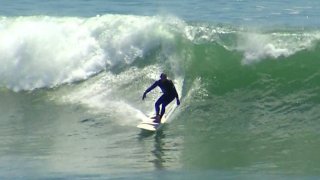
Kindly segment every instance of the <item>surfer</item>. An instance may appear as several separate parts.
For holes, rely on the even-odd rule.
[[[164,115],[166,106],[170,103],[176,98],[176,101],[177,105],[180,105],[180,102],[178,94],[174,85],[172,81],[168,79],[166,74],[162,73],[160,76],[160,79],[154,82],[144,93],[142,99],[143,101],[146,97],[147,93],[148,93],[156,87],[159,86],[163,93],[163,95],[156,101],[155,106],[156,116],[153,118],[155,119],[154,122],[156,123],[160,123],[163,116]],[[160,110],[160,105],[162,105],[161,109],[161,113]]]

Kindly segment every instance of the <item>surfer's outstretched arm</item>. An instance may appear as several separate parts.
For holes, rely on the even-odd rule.
[[[158,86],[158,81],[157,81],[149,87],[144,93],[142,99],[143,101],[146,97],[147,93],[154,89],[154,88]]]

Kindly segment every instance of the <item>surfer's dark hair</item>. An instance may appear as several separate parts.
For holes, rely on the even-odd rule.
[[[163,78],[161,77],[166,78],[167,78],[167,75],[165,73],[161,73],[160,78]]]

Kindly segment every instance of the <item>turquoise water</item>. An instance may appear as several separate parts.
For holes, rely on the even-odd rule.
[[[320,36],[318,16],[320,7],[318,1],[202,1],[83,1],[12,1],[2,0],[0,9],[0,179],[215,179],[319,179],[320,174],[319,143],[319,86],[319,42]],[[141,115],[153,113],[153,103],[161,94],[159,90],[151,92],[145,101],[141,101],[142,92],[158,78],[161,72],[166,72],[175,83],[181,98],[181,103],[162,130],[156,133],[146,133],[137,128]]]

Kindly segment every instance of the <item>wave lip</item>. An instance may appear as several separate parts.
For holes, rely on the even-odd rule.
[[[283,32],[281,33],[268,33],[270,34],[264,33],[246,33],[240,34],[237,45],[236,50],[243,52],[244,57],[242,61],[243,64],[249,64],[261,61],[262,60],[268,58],[276,59],[280,57],[288,57],[295,54],[300,51],[305,50],[312,49],[320,38],[319,33],[317,32],[288,33]]]
[[[128,65],[140,58],[141,59],[148,53],[154,49],[159,47],[165,41],[171,41],[172,35],[167,25],[172,23],[160,17],[148,17],[124,15],[106,15],[88,18],[64,17],[33,16],[27,17],[3,18],[0,24],[0,61],[3,65],[0,69],[1,74],[0,85],[16,91],[23,90],[31,90],[44,87],[53,87],[65,83],[71,83],[76,81],[83,80],[106,69],[111,69],[115,66],[123,64]]]
[[[42,87],[52,87],[62,83],[67,83],[86,78],[102,70],[105,66],[104,55],[100,50],[99,44],[91,35],[86,26],[83,19],[73,18],[66,18],[62,19],[47,17],[20,17],[18,18],[7,18],[2,24],[2,29],[0,35],[0,60],[3,65],[0,69],[1,75],[0,83],[4,86],[17,91],[22,90],[30,90]]]

